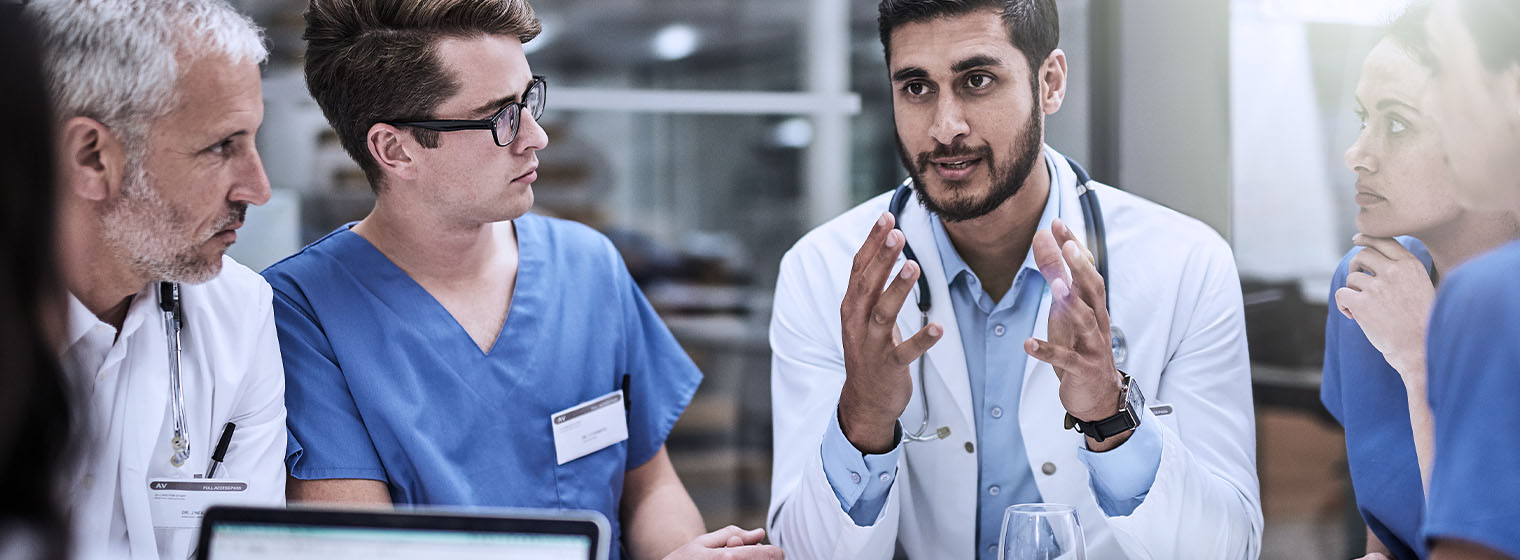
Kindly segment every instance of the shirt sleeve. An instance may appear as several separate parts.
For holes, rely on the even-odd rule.
[[[1341,261],[1332,279],[1328,297],[1329,309],[1326,319],[1325,332],[1325,347],[1323,356],[1322,377],[1320,392],[1321,403],[1329,414],[1339,423],[1344,424],[1342,413],[1340,356],[1341,350],[1341,331],[1348,326],[1349,320],[1337,310],[1335,295],[1336,291],[1345,286],[1350,260],[1356,253],[1358,249],[1353,249]]]
[[[1148,408],[1143,411],[1140,424],[1123,444],[1105,452],[1094,452],[1086,448],[1085,437],[1078,454],[1091,474],[1090,481],[1097,501],[1104,513],[1111,517],[1129,515],[1142,504],[1155,480],[1160,465],[1163,443],[1155,425],[1158,419]]]
[[[384,481],[388,480],[378,454],[364,425],[350,390],[322,327],[302,295],[289,295],[278,286],[278,279],[271,279],[275,287],[273,301],[274,314],[285,371],[289,434],[285,461],[292,477],[303,480],[349,478]]]
[[[1431,544],[1438,539],[1458,539],[1474,542],[1520,558],[1520,507],[1520,469],[1520,445],[1516,445],[1513,427],[1520,423],[1520,411],[1511,402],[1520,391],[1520,317],[1520,300],[1513,288],[1513,272],[1520,268],[1520,258],[1497,262],[1504,267],[1482,267],[1494,262],[1472,261],[1457,270],[1442,286],[1433,311],[1427,341],[1429,394],[1435,426],[1436,455],[1430,482],[1426,517],[1421,536]]]
[[[702,380],[701,373],[676,340],[627,271],[619,256],[617,260],[616,278],[622,286],[625,324],[625,369],[619,375],[627,375],[627,400],[629,407],[629,433],[626,470],[631,470],[648,462],[663,446],[673,426],[689,404]],[[616,254],[609,241],[608,250]]]
[[[858,527],[866,527],[872,525],[885,505],[889,491],[895,480],[898,460],[902,446],[900,439],[901,428],[899,423],[896,429],[900,442],[885,454],[862,454],[842,433],[836,412],[831,419],[821,444],[822,462],[825,475],[841,506]]]

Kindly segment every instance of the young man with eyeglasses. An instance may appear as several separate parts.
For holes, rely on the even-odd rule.
[[[530,6],[521,0],[402,2],[391,0],[314,0],[306,13],[306,72],[309,89],[378,195],[368,217],[342,227],[263,272],[275,290],[275,313],[288,379],[290,500],[320,502],[587,509],[605,514],[621,551],[634,558],[781,557],[778,549],[758,544],[764,533],[731,527],[704,535],[702,518],[671,465],[663,442],[702,378],[645,299],[608,240],[587,227],[531,214],[538,152],[549,140],[537,121],[545,105],[546,81],[532,75],[522,47],[541,30]]]

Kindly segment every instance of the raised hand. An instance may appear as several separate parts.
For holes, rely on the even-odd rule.
[[[1396,240],[1359,234],[1352,239],[1354,243],[1365,248],[1352,258],[1345,286],[1335,292],[1336,305],[1342,314],[1357,322],[1370,342],[1382,353],[1386,361],[1396,369],[1408,384],[1415,380],[1423,388],[1425,353],[1425,333],[1435,295],[1435,289],[1422,262]],[[1412,374],[1418,374],[1420,379],[1409,379]]]
[[[1051,364],[1060,382],[1059,394],[1063,407],[1075,418],[1090,422],[1104,419],[1118,412],[1121,393],[1121,378],[1113,360],[1105,285],[1094,264],[1092,256],[1060,220],[1055,220],[1050,230],[1037,231],[1032,244],[1036,263],[1050,288],[1052,297],[1046,342],[1032,338],[1025,341],[1026,352],[1032,357]],[[1116,446],[1128,437],[1121,436],[1105,440],[1100,444],[1089,439],[1089,446],[1097,450]]]
[[[943,333],[941,325],[930,323],[905,341],[896,325],[896,318],[921,272],[916,262],[908,262],[883,290],[894,265],[906,242],[904,234],[893,227],[894,220],[890,213],[883,213],[854,258],[848,286],[840,308],[846,378],[839,400],[839,420],[842,431],[856,448],[867,453],[883,453],[895,447],[895,424],[911,398],[913,385],[908,366],[937,342]]]

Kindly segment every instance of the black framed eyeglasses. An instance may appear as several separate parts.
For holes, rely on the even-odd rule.
[[[386,122],[393,126],[408,126],[442,132],[466,130],[491,130],[497,146],[507,147],[515,138],[520,128],[522,111],[525,107],[535,121],[541,117],[546,103],[546,79],[542,76],[534,76],[519,101],[510,102],[490,117],[482,120],[419,120]]]

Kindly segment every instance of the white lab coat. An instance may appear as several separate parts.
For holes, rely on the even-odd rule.
[[[71,505],[78,558],[184,559],[195,545],[195,529],[158,529],[150,509],[149,478],[188,478],[203,474],[224,424],[230,420],[237,426],[217,478],[247,481],[250,489],[237,499],[242,503],[283,507],[285,478],[283,462],[286,443],[283,368],[276,338],[269,285],[260,276],[225,256],[221,274],[204,284],[183,286],[182,373],[190,458],[181,469],[169,464],[172,415],[169,403],[169,358],[167,338],[158,308],[155,282],[134,296],[120,332],[102,322],[70,294],[69,335],[60,361],[83,399],[81,415],[86,431],[78,471],[71,482]]]
[[[1174,413],[1144,418],[1160,427],[1164,446],[1156,478],[1142,505],[1127,516],[1106,517],[1093,496],[1086,465],[1077,456],[1084,436],[1064,429],[1057,379],[1049,363],[1027,360],[1018,415],[1031,471],[1044,501],[1075,505],[1091,558],[1217,559],[1258,557],[1263,524],[1255,466],[1254,420],[1240,286],[1228,245],[1206,224],[1124,192],[1094,182],[1105,220],[1109,254],[1111,319],[1129,338],[1125,371],[1137,379],[1151,407],[1169,403]],[[857,527],[840,505],[823,471],[819,446],[845,379],[839,311],[854,255],[891,198],[887,192],[806,234],[782,259],[770,332],[773,355],[772,387],[775,456],[769,520],[770,536],[792,558],[891,559],[897,541],[912,559],[975,558],[979,452],[997,452],[998,442],[979,442],[968,452],[976,433],[964,351],[929,216],[915,200],[908,203],[900,224],[921,262],[934,302],[929,321],[942,325],[946,334],[926,355],[926,391],[931,405],[929,430],[948,425],[952,434],[943,440],[905,444],[886,504],[872,526]],[[1087,242],[1074,174],[1059,153],[1045,149],[1057,172],[1051,195],[1059,197],[1060,218]],[[900,422],[910,432],[921,426],[921,395],[917,384]],[[921,318],[911,296],[897,320],[905,338],[920,329]],[[1042,300],[1033,336],[1046,337],[1050,299],[1048,288]]]

